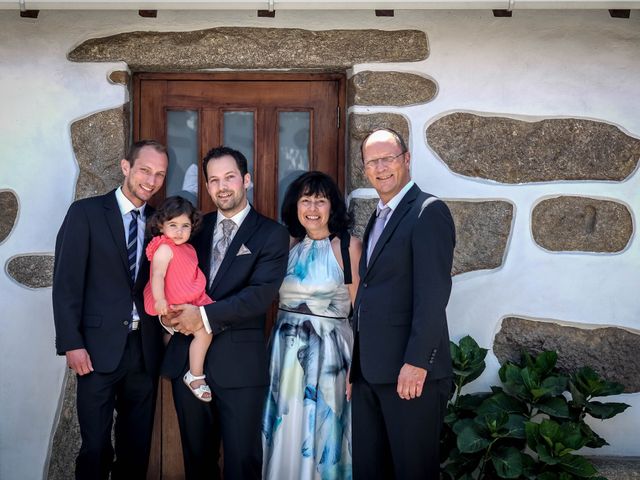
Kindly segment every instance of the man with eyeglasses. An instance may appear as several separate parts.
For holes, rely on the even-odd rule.
[[[355,343],[350,378],[352,385],[353,445],[353,479],[439,479],[439,439],[452,379],[446,309],[451,289],[451,271],[455,241],[454,223],[446,203],[423,191],[410,179],[410,155],[401,136],[390,128],[372,131],[364,140],[361,147],[365,174],[381,199],[365,230],[360,268],[360,283],[354,306]]]

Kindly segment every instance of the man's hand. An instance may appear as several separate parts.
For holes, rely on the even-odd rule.
[[[346,379],[346,397],[347,401],[351,401],[352,391],[352,384],[350,381],[350,367],[348,368]]]
[[[202,328],[203,328],[203,324],[199,307],[189,304],[182,304],[180,305],[175,305],[170,308],[175,311],[179,311],[178,315],[172,318],[166,317],[165,323],[166,322],[178,332],[187,335],[192,334]]]
[[[76,373],[81,376],[89,373],[94,370],[91,362],[90,357],[86,349],[82,348],[65,352],[66,357],[68,366]]]
[[[405,363],[401,369],[398,377],[397,392],[401,399],[410,400],[421,396],[423,388],[427,375],[427,370]]]
[[[181,310],[179,310],[175,309],[173,305],[170,305],[168,311],[166,315],[159,315],[160,321],[164,327],[171,329],[172,327],[172,322],[174,318],[178,316],[181,312]]]

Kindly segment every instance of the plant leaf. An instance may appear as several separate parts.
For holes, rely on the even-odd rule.
[[[578,450],[583,447],[588,440],[583,434],[581,427],[579,423],[568,422],[560,425],[558,429],[557,442],[559,446],[565,447],[569,450],[565,451],[559,450],[559,454],[562,455],[570,450],[574,450]]]
[[[491,460],[497,474],[502,478],[518,478],[522,473],[522,458],[523,454],[517,449],[513,447],[499,448],[491,454]]]
[[[539,443],[537,447],[536,452],[538,455],[540,461],[548,465],[554,465],[558,464],[560,460],[552,455],[552,454],[548,447],[544,443]]]
[[[547,390],[553,396],[561,395],[567,389],[568,383],[568,377],[560,375],[553,375],[545,378],[541,383],[541,387]]]
[[[558,396],[543,400],[536,405],[540,411],[547,414],[552,417],[563,418],[570,418],[569,408],[568,404],[566,400],[563,396]]]
[[[585,458],[578,455],[573,455],[569,454],[563,456],[559,464],[563,470],[575,476],[582,477],[590,477],[596,474],[597,471],[593,465],[587,460]]]
[[[540,378],[547,376],[555,368],[557,361],[557,353],[554,351],[544,351],[536,357],[534,367],[538,374]]]
[[[577,387],[582,394],[587,397],[597,397],[615,395],[622,393],[624,391],[624,387],[620,383],[606,381],[600,378],[600,376],[590,367],[582,367],[573,375],[573,379]]]
[[[484,449],[490,444],[490,441],[482,436],[477,425],[473,424],[474,425],[467,425],[459,432],[457,440],[457,446],[461,453],[474,453]]]
[[[503,428],[505,432],[501,432],[501,436],[512,438],[521,439],[526,439],[525,431],[525,427],[526,419],[524,416],[515,414],[510,414],[506,423]]]
[[[518,413],[523,414],[527,412],[527,408],[525,404],[516,398],[501,392],[494,394],[483,401],[476,412],[480,415],[491,413]]]
[[[600,437],[596,432],[594,432],[586,423],[582,422],[580,424],[581,430],[583,434],[587,440],[584,446],[591,448],[601,448],[602,446],[609,445],[604,438]]]
[[[609,419],[626,410],[630,405],[623,403],[612,402],[604,403],[596,401],[589,401],[586,406],[586,410],[592,417],[600,419]]]

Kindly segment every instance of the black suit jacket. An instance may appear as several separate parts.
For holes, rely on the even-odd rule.
[[[87,348],[95,371],[103,373],[114,371],[122,358],[129,330],[132,307],[134,300],[139,316],[144,360],[148,371],[154,376],[158,375],[163,349],[161,329],[156,318],[145,314],[142,296],[143,289],[149,278],[149,263],[144,252],[135,284],[130,280],[124,227],[114,190],[105,195],[79,200],[71,205],[56,238],[53,284],[53,306],[56,331],[56,349],[59,356],[72,349]],[[148,219],[153,210],[149,205],[145,209],[145,215]]]
[[[455,241],[455,228],[448,208],[443,201],[434,201],[422,210],[423,201],[432,196],[413,185],[405,195],[391,216],[378,241],[367,265],[366,250],[369,235],[375,220],[375,211],[365,231],[363,242],[363,253],[359,267],[360,283],[354,306],[354,328],[358,328],[360,370],[369,383],[395,383],[404,362],[428,370],[428,381],[452,376],[446,309],[451,289],[451,271]]]
[[[275,298],[286,273],[289,239],[288,233],[284,227],[251,209],[232,241],[207,293],[216,302],[204,307],[214,335],[205,363],[206,376],[222,387],[227,388],[268,385],[268,361],[264,330],[267,311]],[[188,348],[192,337],[175,333],[169,343],[162,370],[164,375],[174,379],[185,372],[188,362]],[[217,216],[215,212],[205,215],[200,232],[194,236],[192,243],[197,252],[200,267],[209,282],[212,242]],[[247,247],[248,251],[240,252],[241,246]]]

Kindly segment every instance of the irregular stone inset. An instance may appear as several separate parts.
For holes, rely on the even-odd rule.
[[[611,480],[636,480],[640,479],[640,457],[627,457],[605,456],[592,456],[587,459],[597,468],[599,477]]]
[[[349,118],[349,148],[348,183],[348,190],[351,191],[357,188],[367,188],[371,187],[367,179],[364,174],[360,147],[362,142],[369,132],[377,128],[390,128],[402,135],[408,146],[409,144],[409,126],[407,121],[402,115],[389,113],[361,114],[350,113]]]
[[[512,227],[513,211],[513,205],[505,201],[484,201],[480,202],[464,201],[446,201],[449,207],[453,217],[456,230],[456,243],[452,273],[455,275],[477,270],[492,269],[501,267]]]
[[[0,191],[0,244],[7,238],[14,227],[18,212],[18,200],[15,194],[11,191]]]
[[[76,375],[68,368],[65,378],[65,385],[60,415],[53,439],[47,479],[50,480],[65,480],[74,478],[75,460],[81,445],[80,431],[77,417],[76,400]]]
[[[6,268],[8,274],[19,283],[30,288],[44,288],[52,286],[53,269],[54,259],[53,253],[48,255],[22,255],[11,258],[7,263]]]
[[[634,170],[640,158],[640,140],[627,135],[615,126],[601,122],[579,119],[551,119],[535,122],[529,122],[501,117],[486,117],[465,113],[453,113],[435,121],[426,130],[428,144],[451,169],[458,174],[512,184],[561,180],[609,180],[620,181],[628,177]]]
[[[457,239],[452,270],[452,275],[462,274],[471,271],[498,268],[502,264],[511,229],[513,214],[513,205],[504,201],[492,201],[478,202],[445,200],[452,214],[456,228]],[[355,224],[352,235],[362,238],[367,224],[378,202],[378,198],[370,199],[352,198],[348,209],[354,216]]]
[[[364,71],[356,74],[350,78],[348,86],[348,105],[368,105],[397,106],[414,105],[428,102],[434,98],[437,88],[436,84],[430,79],[414,74],[399,72],[386,72]]]
[[[367,199],[359,198],[352,198],[349,204],[349,212],[354,216],[354,225],[352,233],[355,236],[362,239],[368,222],[372,213],[375,209],[378,202],[378,198]]]
[[[536,243],[547,250],[556,251],[618,252],[624,249],[630,240],[633,230],[631,213],[626,206],[618,202],[584,197],[563,196],[555,198],[544,200],[536,205],[532,213],[532,232]]]
[[[115,84],[127,85],[129,81],[129,73],[126,71],[114,71],[110,73],[108,77],[109,81]]]
[[[637,374],[640,364],[640,335],[617,327],[587,328],[560,325],[546,321],[532,320],[515,317],[507,317],[502,322],[501,330],[497,333],[494,340],[493,351],[501,364],[508,360],[518,361],[523,350],[537,355],[546,349],[558,352],[558,367],[565,372],[572,372],[584,366],[589,366],[605,379],[622,383],[627,393],[640,391],[640,378]]]
[[[355,64],[379,62],[383,63],[420,61],[426,59],[429,53],[426,35],[423,31],[411,30],[385,31],[381,30],[335,30],[317,31],[283,28],[221,27],[187,32],[129,32],[85,41],[68,54],[68,60],[82,62],[126,62],[132,71],[192,70],[218,68],[244,69],[273,68],[349,68]]]
[[[71,135],[73,148],[80,172],[76,186],[75,198],[79,199],[105,193],[121,184],[123,177],[119,161],[125,157],[129,135],[129,116],[125,106],[100,112],[77,121],[71,125]]]

